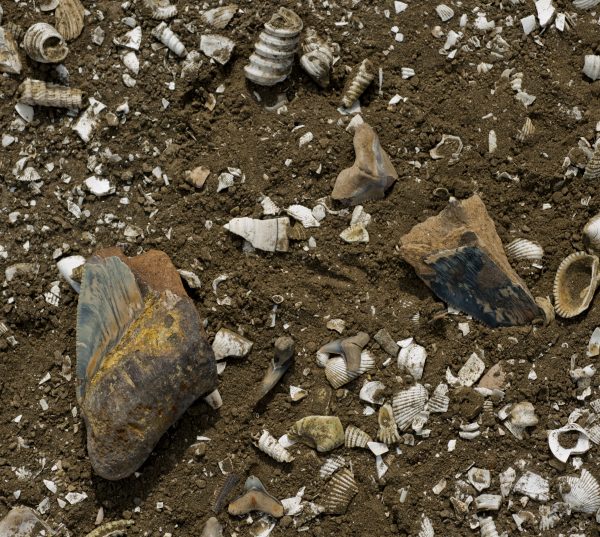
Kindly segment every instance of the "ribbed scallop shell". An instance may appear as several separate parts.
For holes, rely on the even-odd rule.
[[[599,4],[600,4],[600,0],[574,0],[573,2],[573,6],[578,9],[582,9],[584,10],[591,9]]]
[[[321,504],[324,509],[323,513],[334,514],[342,514],[346,513],[348,507],[354,497],[358,492],[358,487],[355,482],[353,472],[348,468],[344,468],[333,475],[326,485],[321,495]]]
[[[215,8],[204,12],[201,17],[205,23],[217,29],[224,29],[229,23],[239,8],[237,4],[231,4],[224,6]]]
[[[255,50],[249,59],[249,64],[244,67],[244,72],[247,79],[259,85],[266,86],[272,86],[285,80],[290,73],[299,41],[299,36],[303,26],[302,20],[296,13],[289,9],[281,7],[265,25],[264,30],[260,33],[259,38],[255,45]]]
[[[343,357],[337,357],[329,359],[325,366],[325,373],[326,377],[334,389],[336,389],[346,384],[359,377],[359,376],[375,367],[375,361],[371,354],[367,351],[362,351],[361,356],[360,365],[357,371],[348,371],[346,361]]]
[[[64,86],[54,84],[50,84],[39,80],[26,79],[18,88],[19,97],[18,101],[23,104],[62,108],[78,109],[82,107],[82,100],[83,94],[81,90]]]
[[[363,448],[367,448],[367,444],[372,441],[372,438],[364,431],[357,427],[353,425],[349,425],[345,430],[345,447],[349,448],[358,447]]]
[[[440,4],[435,8],[436,12],[440,18],[443,22],[446,22],[451,19],[454,15],[454,10],[448,6],[444,4]]]
[[[68,48],[61,34],[51,25],[46,23],[41,22],[33,25],[26,31],[23,40],[23,46],[28,56],[35,61],[42,63],[60,63],[68,54]]]
[[[161,22],[157,27],[152,30],[152,34],[156,39],[160,41],[173,53],[180,57],[184,57],[188,54],[185,46],[174,32],[172,32],[165,22]]]
[[[586,166],[583,178],[584,179],[594,180],[600,178],[600,144],[598,144],[592,156],[588,162]]]
[[[327,479],[337,471],[342,468],[346,465],[346,459],[342,456],[338,455],[334,455],[326,460],[319,470],[319,474],[322,479]]]
[[[523,126],[519,131],[516,137],[518,141],[524,142],[528,138],[533,135],[535,131],[535,127],[533,123],[530,118],[526,118],[525,122]]]
[[[589,306],[592,300],[598,284],[598,269],[599,261],[598,257],[581,252],[575,252],[562,261],[557,271],[553,289],[556,313],[563,318],[571,318],[585,311]]]
[[[394,417],[400,431],[406,430],[412,423],[415,417],[424,409],[428,399],[428,393],[426,388],[420,384],[416,384],[408,389],[400,392],[394,396],[392,405]]]
[[[344,88],[341,103],[346,108],[350,108],[356,100],[360,97],[375,78],[375,68],[373,64],[369,59],[365,59],[357,66],[353,70]]]
[[[434,529],[431,522],[429,518],[428,518],[424,516],[423,517],[419,533],[417,537],[434,537],[435,533],[434,534]]]
[[[590,219],[584,227],[583,230],[583,241],[585,245],[589,252],[600,252],[600,213]]]
[[[267,430],[263,430],[261,435],[255,440],[254,445],[263,452],[278,462],[292,462],[294,458]]]
[[[566,476],[558,478],[559,484],[559,489],[561,492],[563,500],[570,506],[572,511],[590,514],[596,513],[600,508],[600,486],[595,478],[587,471],[587,470],[583,469],[580,477]]]
[[[539,261],[543,258],[544,252],[542,246],[535,242],[527,239],[519,238],[514,240],[506,246],[506,253],[509,258],[518,261],[524,260]]]
[[[153,19],[158,20],[165,20],[173,18],[177,15],[177,7],[173,5],[167,0],[144,0],[144,4],[149,11]]]
[[[82,32],[84,25],[84,7],[79,0],[61,0],[55,12],[56,28],[66,41],[70,41],[76,39]]]
[[[325,40],[318,36],[314,28],[307,29],[305,41],[302,47],[304,52],[303,56],[300,59],[301,66],[318,85],[325,89],[329,85],[330,79],[330,72],[333,64],[334,54],[333,48]]]
[[[494,520],[490,517],[489,517],[479,519],[480,525],[480,537],[499,537],[495,524]]]
[[[392,406],[389,403],[382,406],[379,411],[378,416],[379,429],[377,439],[387,445],[392,445],[398,442],[400,438],[397,425],[394,419]]]
[[[440,383],[435,389],[434,392],[428,401],[425,407],[425,411],[436,413],[443,413],[447,412],[449,405],[450,400],[448,396],[448,385],[444,383]]]

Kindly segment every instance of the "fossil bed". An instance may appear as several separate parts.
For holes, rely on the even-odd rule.
[[[314,498],[323,484],[317,471],[327,456],[302,445],[291,447],[295,462],[281,465],[257,451],[250,436],[266,428],[278,438],[298,419],[311,414],[331,414],[376,436],[377,415],[365,416],[358,392],[365,378],[384,381],[388,397],[410,382],[372,339],[369,344],[378,368],[341,389],[333,391],[315,361],[315,350],[337,335],[325,326],[331,317],[346,320],[345,335],[387,329],[396,341],[412,336],[429,352],[422,382],[435,387],[479,348],[488,368],[502,360],[509,379],[504,402],[531,401],[540,420],[520,441],[495,422],[473,440],[458,439],[460,425],[474,421],[482,402],[469,391],[461,396],[451,388],[449,412],[430,416],[431,435],[383,456],[389,470],[378,479],[373,455],[367,450],[335,450],[351,461],[359,491],[344,516],[322,516],[308,523],[305,535],[418,535],[422,513],[430,518],[438,535],[479,535],[469,527],[475,509],[461,519],[450,502],[456,480],[472,465],[492,471],[492,485],[486,492],[499,494],[498,474],[518,464],[550,480],[551,503],[560,500],[556,479],[563,475],[580,475],[571,462],[561,464],[549,453],[546,430],[564,426],[570,413],[598,397],[597,378],[592,379],[592,396],[580,402],[568,373],[573,354],[579,367],[596,361],[585,356],[588,339],[600,320],[598,301],[583,315],[546,326],[490,329],[462,315],[441,315],[445,309],[400,257],[398,242],[413,226],[446,207],[449,195],[461,199],[480,194],[505,246],[517,236],[538,241],[544,248],[543,269],[512,263],[535,297],[551,295],[555,271],[563,258],[582,247],[581,229],[598,210],[597,185],[564,171],[563,159],[582,137],[594,144],[599,113],[600,82],[593,83],[581,73],[584,56],[598,49],[597,15],[575,9],[569,0],[554,0],[558,12],[573,14],[574,25],[561,33],[553,26],[524,37],[519,19],[535,13],[534,2],[453,2],[454,18],[442,23],[432,1],[410,1],[406,10],[396,14],[393,2],[358,0],[281,2],[298,13],[305,24],[340,44],[342,52],[328,89],[319,89],[296,63],[289,79],[271,90],[248,85],[242,72],[258,34],[277,3],[240,0],[240,11],[225,30],[206,30],[200,12],[217,4],[178,0],[179,15],[171,25],[191,51],[197,48],[202,32],[225,34],[237,43],[233,56],[225,67],[204,60],[197,80],[191,84],[179,78],[181,60],[152,47],[151,29],[156,25],[135,2],[86,2],[85,28],[65,59],[70,84],[106,105],[111,113],[126,100],[131,111],[113,128],[102,119],[87,144],[72,129],[74,118],[62,110],[37,108],[33,122],[25,125],[14,111],[16,86],[27,76],[49,81],[58,79],[54,67],[25,60],[22,74],[0,76],[0,126],[15,141],[0,151],[1,264],[39,263],[39,272],[19,275],[2,286],[2,320],[9,329],[0,339],[0,517],[16,504],[36,507],[49,498],[44,517],[55,527],[62,523],[77,537],[92,531],[100,506],[106,521],[133,517],[132,535],[196,537],[212,511],[213,494],[223,479],[218,463],[228,458],[242,479],[254,473],[279,500],[293,496],[305,485],[305,498]],[[45,302],[44,295],[59,278],[53,253],[84,255],[120,243],[129,255],[151,248],[165,250],[178,268],[195,271],[203,285],[190,291],[210,339],[223,326],[241,332],[255,344],[248,358],[229,360],[218,384],[225,404],[217,411],[198,401],[162,439],[137,476],[111,483],[93,474],[86,452],[85,427],[77,410],[74,381],[60,375],[66,355],[74,365],[77,294],[62,280],[58,307]],[[385,199],[363,204],[371,219],[368,244],[347,244],[338,237],[351,216],[329,214],[319,227],[306,230],[317,243],[292,242],[288,253],[243,252],[242,241],[222,228],[233,216],[261,216],[260,196],[267,195],[282,208],[295,203],[312,207],[331,192],[334,177],[354,161],[349,119],[338,112],[345,71],[368,56],[383,70],[383,85],[376,80],[361,99],[361,116],[376,130],[400,177]],[[271,394],[255,408],[248,399],[248,386],[260,381],[273,354],[273,341],[284,334],[296,340],[296,362]],[[124,68],[113,39],[130,29],[120,19],[135,16],[144,30],[136,86],[123,85]],[[523,507],[520,494],[512,493],[493,516],[499,531],[518,534],[512,515],[524,509],[538,515],[539,502],[531,500]],[[34,1],[3,1],[3,25],[10,21],[24,27],[53,16],[35,11]],[[465,145],[457,163],[430,159],[429,152],[445,133],[460,136]],[[598,535],[594,516],[572,514],[547,533]],[[99,199],[81,188],[96,165],[117,191]],[[24,155],[42,177],[38,193],[16,179],[12,169]],[[525,108],[501,74],[508,67],[523,73],[523,89],[537,100]],[[507,49],[495,56],[494,32],[474,29],[478,9],[499,26]],[[447,38],[431,35],[437,26],[463,33],[453,60],[439,53]],[[251,535],[253,526],[224,512],[218,515],[227,535]],[[246,181],[217,193],[217,176],[229,167],[242,169]],[[202,164],[212,171],[202,190],[185,183],[184,172]],[[581,456],[583,467],[600,479],[597,445]],[[221,274],[228,274],[217,293],[231,297],[231,305],[219,305],[211,283]],[[294,535],[293,518],[283,517],[271,535]],[[527,116],[536,132],[522,143],[515,139]],[[297,404],[290,401],[289,385],[305,388],[309,395]],[[69,492],[85,493],[88,497],[75,505],[57,503]],[[91,34],[99,26],[107,34],[101,47],[92,43]],[[288,101],[282,114],[266,109],[283,97]],[[67,201],[79,202],[84,213],[78,218],[68,210]],[[497,134],[497,151],[488,153],[489,130]],[[284,297],[271,327],[274,294]],[[444,477],[448,484],[438,496],[431,489]],[[314,140],[299,148],[299,138],[312,131]],[[469,321],[470,333],[463,337],[457,323]],[[414,68],[415,77],[402,79],[402,67]],[[54,480],[58,490],[52,494],[42,480]],[[476,70],[482,61],[494,65],[487,73]],[[468,27],[459,29],[460,15],[468,14]],[[211,439],[198,451],[197,435]],[[153,173],[157,166],[168,178],[168,184]],[[403,42],[395,41],[393,27],[405,36]],[[539,534],[538,525],[529,523],[528,534]],[[388,104],[397,93],[403,98],[396,105]],[[451,439],[457,439],[456,450],[447,451]],[[107,149],[122,160],[107,158]]]

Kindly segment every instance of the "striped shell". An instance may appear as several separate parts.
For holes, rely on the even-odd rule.
[[[364,431],[357,427],[353,425],[349,425],[345,431],[345,447],[350,448],[356,447],[363,448],[367,448],[367,444],[372,441],[372,438]]]
[[[235,4],[231,4],[225,6],[214,8],[204,12],[201,17],[205,23],[217,29],[224,29],[229,23],[237,11],[239,6]]]
[[[426,388],[420,384],[416,384],[409,389],[401,391],[394,396],[392,405],[394,417],[398,426],[399,430],[404,431],[411,425],[415,417],[424,409],[428,399],[428,393]]]
[[[590,514],[596,513],[600,508],[600,486],[595,478],[587,470],[583,469],[580,477],[564,476],[558,478],[559,486],[563,501],[569,505],[572,511]]]
[[[389,403],[382,406],[379,411],[378,416],[379,429],[377,439],[387,445],[392,445],[398,442],[400,438],[397,425],[395,421],[392,407]]]
[[[342,456],[338,455],[334,455],[326,460],[319,470],[319,474],[322,479],[327,479],[333,475],[337,471],[342,468],[346,465],[346,459]]]
[[[435,8],[436,12],[440,18],[443,22],[446,22],[451,19],[454,15],[454,10],[448,6],[444,4],[440,4]]]
[[[70,41],[76,39],[82,32],[84,25],[84,7],[79,0],[61,0],[55,12],[56,28],[66,41]]]
[[[184,57],[187,55],[187,51],[184,45],[176,34],[169,28],[165,22],[161,22],[157,27],[152,30],[152,34],[155,38],[163,43],[171,52],[180,57]]]
[[[357,378],[364,373],[371,370],[375,367],[375,361],[372,355],[367,351],[362,351],[360,359],[360,365],[357,371],[348,371],[346,361],[342,356],[329,359],[325,366],[325,373],[326,377],[335,390]]]
[[[344,468],[335,473],[325,486],[321,495],[321,504],[324,509],[323,513],[334,514],[345,514],[349,505],[354,497],[358,492],[358,487],[356,484],[353,473],[349,468]]]
[[[586,224],[583,229],[583,242],[586,248],[590,253],[595,252],[600,252],[600,213],[590,219]]]
[[[480,525],[480,533],[481,537],[499,537],[495,524],[494,520],[490,517],[489,517],[479,519]]]
[[[574,317],[587,309],[592,300],[598,284],[598,270],[599,260],[597,256],[587,254],[583,252],[575,252],[562,261],[556,273],[553,290],[556,314],[564,318]]]
[[[543,248],[537,243],[527,239],[519,238],[512,241],[506,248],[506,253],[509,258],[518,261],[524,260],[539,261],[542,259],[544,252]]]
[[[41,63],[60,63],[67,55],[69,51],[65,41],[60,33],[51,25],[41,22],[33,25],[26,31],[23,40],[23,47],[30,58]]]
[[[334,54],[334,50],[325,40],[318,36],[314,29],[308,28],[306,32],[306,36],[305,41],[302,47],[304,52],[303,56],[300,59],[300,64],[307,73],[320,87],[325,88],[330,84],[330,72],[333,64]]]
[[[588,179],[592,180],[600,178],[600,144],[598,144],[592,156],[588,162],[586,166],[584,174],[582,179]],[[600,70],[600,63],[599,65],[599,72]]]
[[[350,108],[356,100],[360,97],[375,78],[375,68],[373,64],[369,59],[365,59],[358,65],[354,68],[344,88],[341,103],[346,108]]]
[[[78,109],[82,107],[82,102],[83,94],[81,90],[74,88],[52,84],[37,80],[27,79],[18,87],[18,101],[23,104],[61,108]]]
[[[173,18],[177,15],[177,6],[170,4],[169,0],[145,0],[144,3],[146,7],[149,11],[153,19],[158,20],[165,20]]]
[[[573,2],[573,6],[578,9],[582,9],[584,10],[591,9],[599,4],[600,4],[600,0],[574,0]]]
[[[261,435],[255,439],[254,445],[263,452],[278,462],[292,462],[294,458],[267,430],[263,430]]]
[[[535,131],[535,127],[533,123],[530,118],[526,118],[525,122],[522,128],[518,132],[516,137],[518,141],[523,142],[528,138],[533,135]]]
[[[425,410],[429,412],[439,413],[443,413],[447,412],[449,405],[450,401],[448,395],[448,385],[444,383],[440,383],[436,388],[434,392],[425,407]]]

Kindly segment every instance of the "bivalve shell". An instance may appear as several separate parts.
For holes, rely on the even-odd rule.
[[[348,468],[343,468],[334,474],[332,478],[329,480],[321,494],[321,504],[323,508],[323,512],[329,514],[345,514],[353,498],[358,492],[358,487],[355,481],[352,471]]]
[[[257,435],[254,438],[254,445],[263,452],[278,462],[292,462],[295,458],[266,430],[263,430],[261,436]]]
[[[591,253],[595,253],[600,252],[600,213],[590,219],[586,224],[583,229],[583,242],[587,250]]]
[[[539,261],[543,258],[544,252],[543,248],[537,243],[527,239],[519,238],[512,241],[506,248],[506,253],[509,258],[515,261],[529,260],[534,261]]]
[[[584,61],[584,65],[582,70],[585,75],[593,81],[600,79],[600,56],[596,55],[586,55]]]
[[[338,455],[334,455],[326,460],[319,470],[319,474],[322,479],[327,479],[333,475],[337,471],[345,466],[346,466],[346,459],[342,456]]]
[[[253,342],[239,334],[227,328],[221,328],[216,334],[212,344],[212,348],[216,361],[221,360],[227,357],[245,357],[251,350],[253,346]]]
[[[586,453],[590,448],[590,440],[585,430],[575,423],[570,423],[556,430],[548,430],[548,440],[550,449],[553,455],[561,462],[566,463],[570,456]],[[577,441],[575,445],[569,448],[564,447],[561,443],[560,438],[562,434],[570,433],[575,432],[579,433]]]
[[[569,505],[572,511],[590,514],[596,513],[600,508],[600,486],[595,478],[585,469],[583,469],[580,477],[567,476],[559,477],[559,489],[561,493],[563,501]]]
[[[401,391],[394,396],[392,405],[394,417],[400,431],[404,431],[410,426],[417,415],[424,410],[426,404],[428,399],[428,393],[426,388],[420,384],[416,384],[409,389]]]
[[[21,103],[34,106],[41,106],[62,108],[77,109],[82,107],[83,94],[81,90],[74,88],[52,84],[37,80],[27,79],[18,87],[18,101]]]
[[[31,26],[26,32],[23,39],[23,46],[28,56],[35,61],[42,63],[60,63],[67,55],[69,51],[66,43],[61,34],[51,25],[46,23],[40,22]]]
[[[287,434],[291,439],[301,441],[320,452],[325,452],[330,451],[344,444],[345,438],[343,427],[338,417],[332,416],[308,416],[296,422]]]
[[[217,29],[223,29],[227,26],[238,10],[238,4],[231,4],[224,6],[215,8],[204,12],[201,17],[205,23]]]
[[[444,383],[440,383],[435,389],[434,392],[428,401],[425,407],[425,411],[436,413],[443,413],[447,412],[449,405],[450,400],[448,396],[448,385]]]
[[[71,286],[78,294],[80,290],[80,280],[74,279],[74,271],[85,264],[85,257],[78,255],[74,255],[60,259],[57,263],[57,268],[60,274]]]
[[[387,445],[392,445],[398,442],[400,438],[397,425],[395,421],[392,406],[388,403],[381,407],[378,414],[378,418],[379,428],[377,438],[379,440]]]
[[[600,178],[600,144],[598,144],[593,154],[587,163],[583,177],[583,179],[590,180],[594,180]]]
[[[454,10],[448,6],[444,4],[440,4],[435,8],[436,12],[442,21],[445,22],[449,21],[454,15]]]
[[[325,373],[326,377],[335,390],[357,378],[364,373],[371,370],[375,367],[375,361],[372,355],[367,351],[363,351],[360,356],[360,364],[357,370],[353,371],[348,370],[346,360],[342,357],[337,357],[329,359],[325,366]]]
[[[366,432],[359,428],[353,425],[349,425],[345,431],[345,447],[350,448],[356,447],[359,448],[367,448],[369,442],[372,442],[372,438]]]
[[[423,372],[427,355],[425,348],[413,341],[406,346],[402,347],[398,355],[398,367],[402,370],[406,370],[415,380],[419,380],[423,377]]]
[[[66,41],[70,41],[76,39],[82,32],[84,25],[84,16],[85,10],[80,0],[61,0],[55,12],[56,28]]]
[[[375,67],[369,59],[366,59],[356,66],[350,74],[343,91],[341,103],[346,108],[350,108],[356,100],[360,97],[375,78]]]
[[[598,272],[599,260],[597,256],[588,254],[584,252],[575,252],[562,261],[557,271],[553,289],[556,313],[563,318],[569,318],[577,316],[588,308],[592,300],[598,284]]]

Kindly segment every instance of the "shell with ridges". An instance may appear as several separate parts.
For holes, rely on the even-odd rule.
[[[82,32],[84,25],[84,14],[85,10],[80,0],[61,0],[55,12],[56,28],[66,41],[70,41],[76,39]]]
[[[499,537],[494,521],[490,516],[485,518],[479,518],[480,528],[480,533],[481,537]]]
[[[365,59],[358,65],[354,68],[343,90],[341,104],[346,108],[350,108],[356,100],[360,97],[375,78],[375,67],[369,59]]]
[[[435,9],[442,22],[446,22],[451,19],[454,15],[454,10],[448,6],[444,4],[439,4]]]
[[[320,416],[308,416],[297,421],[289,430],[288,435],[292,440],[299,440],[320,452],[325,452],[330,451],[344,444],[345,439],[343,427],[338,417],[332,416]]]
[[[320,503],[324,509],[323,513],[334,514],[345,514],[349,505],[354,497],[358,492],[358,487],[356,484],[352,471],[348,468],[343,468],[334,474],[325,486],[321,494],[321,499]]]
[[[175,17],[177,14],[177,6],[170,4],[169,0],[143,0],[146,7],[150,12],[152,18],[156,20],[166,20]]]
[[[278,462],[292,462],[294,458],[267,430],[263,430],[261,435],[256,435],[254,438],[254,445],[263,452]]]
[[[346,465],[346,459],[342,456],[338,455],[334,455],[326,460],[321,467],[319,471],[319,474],[322,479],[327,479],[333,475],[337,471],[342,468]]]
[[[522,128],[518,132],[516,137],[518,141],[523,142],[535,133],[535,127],[533,123],[530,118],[526,118],[525,122]]]
[[[600,142],[596,148],[592,156],[586,165],[584,174],[582,179],[590,180],[594,180],[600,178]]]
[[[428,401],[424,409],[429,412],[439,413],[443,413],[447,412],[449,405],[450,400],[448,396],[448,385],[444,383],[440,383],[435,389],[434,392]]]
[[[27,79],[18,87],[18,101],[23,104],[61,108],[78,109],[82,107],[82,102],[83,94],[81,90],[74,88],[52,84],[37,80]]]
[[[23,47],[30,58],[41,63],[60,63],[68,54],[68,48],[61,34],[51,25],[46,23],[40,22],[29,27],[24,36],[23,41]]]
[[[157,27],[152,30],[152,34],[155,38],[163,43],[171,52],[180,57],[184,57],[187,55],[187,51],[184,45],[176,34],[169,28],[165,22],[161,22]]]
[[[582,9],[584,10],[591,9],[599,4],[600,4],[600,0],[574,0],[573,3],[574,7],[578,9]]]
[[[378,414],[378,418],[379,428],[377,438],[379,440],[387,445],[392,445],[398,442],[400,438],[397,425],[395,421],[392,406],[388,403],[381,407]]]
[[[600,252],[600,213],[592,217],[586,224],[583,229],[583,242],[588,252],[593,253]]]
[[[535,242],[527,239],[517,238],[506,246],[506,253],[509,258],[518,261],[525,260],[538,261],[542,259],[544,252],[542,246]]]
[[[401,391],[394,396],[392,405],[394,417],[400,431],[404,431],[410,426],[417,415],[424,410],[426,404],[428,399],[428,393],[426,388],[420,384],[416,384],[409,389]]]
[[[589,306],[592,300],[598,284],[598,271],[599,261],[598,257],[584,252],[575,252],[562,261],[556,273],[553,289],[556,313],[563,318],[571,318],[585,311]]]
[[[582,469],[581,477],[563,476],[558,478],[559,486],[563,501],[569,505],[572,511],[590,514],[596,513],[600,508],[600,486],[595,478],[586,469]]]
[[[430,519],[423,515],[420,529],[419,533],[417,537],[434,537],[435,533],[434,534],[434,529],[430,520]]]
[[[300,59],[301,66],[320,87],[325,88],[329,86],[330,80],[330,72],[333,64],[334,54],[334,49],[328,42],[320,37],[313,28],[307,28],[305,41],[302,47],[304,53]]]
[[[350,448],[357,447],[364,448],[368,448],[367,444],[373,440],[366,432],[359,428],[353,425],[349,425],[345,431],[345,447]]]
[[[349,371],[347,367],[346,360],[342,357],[337,357],[329,359],[325,366],[325,373],[326,377],[335,390],[357,378],[364,373],[371,370],[375,367],[375,361],[371,354],[367,351],[363,351],[360,356],[360,365],[357,371]]]
[[[201,16],[203,22],[217,29],[224,29],[229,23],[239,8],[237,4],[231,4],[225,6],[214,8],[204,12]]]

